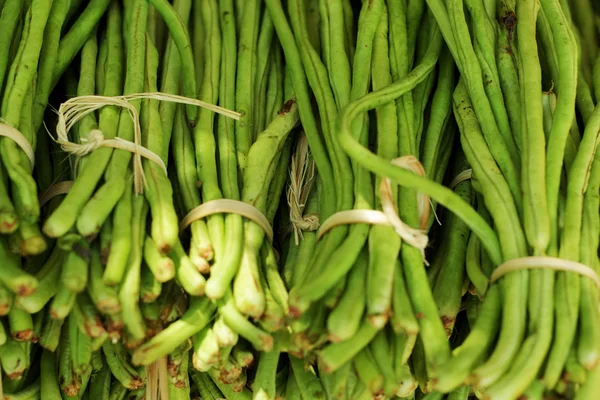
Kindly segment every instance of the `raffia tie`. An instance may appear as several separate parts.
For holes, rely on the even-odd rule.
[[[295,242],[298,246],[303,231],[316,231],[319,227],[319,218],[317,214],[313,213],[304,214],[304,210],[315,179],[315,163],[311,156],[306,135],[301,135],[297,143],[295,152],[292,157],[290,171],[290,184],[287,193],[287,200],[290,211],[290,219],[294,233]]]
[[[466,169],[457,175],[449,185],[450,189],[455,189],[460,183],[464,182],[473,178],[473,170],[471,169]]]
[[[515,271],[535,269],[548,269],[556,271],[572,272],[591,279],[600,291],[600,278],[594,269],[584,264],[577,262],[553,257],[543,256],[530,256],[528,257],[518,258],[507,261],[499,266],[494,270],[490,279],[490,283],[494,283],[507,274]]]
[[[0,136],[8,138],[15,142],[19,148],[21,148],[28,158],[30,162],[32,169],[35,163],[35,153],[33,147],[29,141],[19,130],[12,126],[5,123],[0,123]]]
[[[40,207],[44,206],[47,203],[52,199],[60,195],[67,194],[73,185],[75,181],[62,181],[51,185],[48,189],[46,189],[39,198],[39,203]]]
[[[155,92],[153,93],[139,93],[123,96],[80,96],[72,98],[61,104],[58,111],[57,136],[55,140],[65,152],[81,157],[101,147],[110,147],[125,150],[134,154],[133,173],[136,193],[142,193],[144,181],[142,162],[143,157],[157,164],[167,174],[166,167],[160,156],[141,146],[141,129],[138,110],[130,101],[148,99],[194,105],[208,109],[236,120],[240,118],[239,113],[198,100],[169,94]],[[100,130],[92,130],[85,139],[81,139],[82,143],[74,143],[69,140],[68,133],[72,127],[86,115],[106,106],[114,106],[126,109],[133,122],[134,128],[134,141],[132,142],[119,138],[106,139]]]
[[[408,244],[420,250],[425,261],[424,253],[428,243],[428,237],[424,231],[428,221],[430,213],[430,206],[429,197],[420,193],[418,195],[418,202],[420,225],[421,230],[413,228],[402,221],[397,212],[391,186],[391,180],[385,176],[381,181],[379,189],[379,195],[382,206],[382,211],[361,209],[341,211],[334,214],[323,222],[317,234],[318,239],[322,238],[328,231],[339,225],[344,225],[361,223],[373,225],[381,225],[393,227],[396,233]],[[425,176],[425,172],[421,163],[413,155],[408,155],[392,160],[392,164],[411,171],[421,176]]]
[[[273,243],[273,229],[265,215],[262,212],[252,205],[241,201],[229,199],[219,199],[206,202],[190,211],[183,219],[180,224],[180,233],[195,221],[202,219],[211,215],[223,213],[236,214],[251,220],[259,225],[265,233],[270,243]]]

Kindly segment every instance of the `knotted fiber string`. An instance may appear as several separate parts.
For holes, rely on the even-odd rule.
[[[319,218],[317,214],[313,213],[303,214],[311,190],[315,179],[315,163],[311,156],[307,139],[305,135],[301,135],[296,146],[296,150],[292,156],[290,171],[290,184],[287,193],[287,200],[290,210],[290,219],[294,233],[295,240],[295,244],[299,245],[299,239],[302,238],[302,231],[316,231],[319,227]]]
[[[35,163],[35,153],[33,147],[29,141],[19,130],[12,126],[5,123],[0,123],[0,136],[9,138],[15,142],[24,152],[28,158],[30,162],[32,170]]]
[[[110,97],[104,96],[80,96],[72,98],[61,104],[58,111],[57,135],[56,142],[60,144],[63,150],[79,157],[86,155],[100,147],[110,147],[125,150],[134,154],[133,174],[136,193],[143,193],[144,177],[142,163],[142,157],[146,158],[160,166],[167,175],[166,165],[158,155],[141,146],[141,129],[138,110],[129,102],[133,100],[151,99],[186,104],[196,105],[237,120],[242,116],[236,112],[198,100],[170,94],[155,92]],[[82,143],[74,143],[69,140],[68,133],[72,127],[86,115],[105,106],[114,106],[126,109],[134,124],[134,141],[132,142],[117,137],[113,139],[106,139],[100,130],[92,130],[86,139],[81,139]]]
[[[429,218],[429,197],[420,193],[418,195],[418,201],[420,225],[421,229],[416,229],[411,227],[402,221],[397,212],[394,199],[392,193],[390,178],[384,177],[380,184],[379,196],[381,201],[383,211],[361,209],[353,210],[347,210],[336,213],[323,222],[317,234],[319,240],[323,235],[336,226],[350,224],[362,223],[374,225],[383,225],[393,227],[397,234],[408,244],[420,250],[424,258],[424,253],[428,243],[428,236],[423,232],[426,226]],[[426,176],[423,166],[414,156],[409,155],[394,159],[392,162],[395,165],[411,171],[422,176]]]

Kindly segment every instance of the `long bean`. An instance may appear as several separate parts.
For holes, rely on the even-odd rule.
[[[61,40],[58,51],[58,57],[54,71],[53,83],[52,86],[55,86],[59,78],[68,66],[84,44],[89,35],[111,4],[111,0],[91,0],[86,7]]]
[[[167,0],[150,0],[150,4],[152,4],[162,16],[169,29],[172,38],[177,47],[180,58],[181,58],[183,91],[187,97],[196,98],[196,78],[193,55],[189,36],[187,32],[186,23],[185,19],[181,16]],[[189,122],[192,127],[196,124],[196,120],[198,116],[198,110],[196,106],[192,105],[187,105],[186,112]]]
[[[149,204],[152,218],[151,229],[152,239],[162,254],[167,254],[178,239],[178,219],[173,202],[173,189],[168,177],[155,162],[144,160],[143,165],[145,177],[145,195]],[[156,154],[165,154],[164,148],[170,143],[164,140],[158,102],[154,100],[144,100],[142,107],[142,129],[145,134],[145,147]],[[147,36],[146,45],[146,65],[145,69],[146,73],[145,89],[148,93],[158,91],[157,85],[158,53],[156,47]],[[167,162],[167,158],[163,158],[163,162]]]

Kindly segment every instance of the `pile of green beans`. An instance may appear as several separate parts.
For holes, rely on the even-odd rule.
[[[204,202],[224,198],[250,203],[276,227],[275,219],[288,177],[288,166],[298,132],[299,116],[293,89],[285,81],[286,67],[269,12],[260,1],[236,4],[231,0],[168,0],[16,1],[1,2],[1,27],[10,37],[2,43],[2,122],[19,129],[37,151],[35,168],[11,139],[2,138],[2,215],[0,299],[1,314],[0,357],[5,379],[4,394],[10,398],[87,398],[95,395],[110,399],[145,398],[148,371],[165,359],[168,379],[160,381],[173,398],[187,398],[208,390],[214,398],[223,398],[222,392],[246,397],[252,382],[257,351],[268,351],[277,357],[258,362],[261,379],[273,387],[281,349],[274,335],[284,327],[287,310],[287,288],[279,274],[276,250],[259,225],[236,214],[217,214],[194,222],[182,233],[178,225],[187,213]],[[198,99],[240,112],[239,122],[198,107],[148,99],[131,101],[139,115],[143,146],[160,157],[168,169],[168,174],[156,163],[143,159],[143,195],[134,191],[132,153],[103,146],[80,158],[67,154],[54,142],[55,108],[70,97],[95,95],[112,96],[159,92]],[[98,129],[106,139],[134,140],[134,125],[128,110],[107,106],[82,116],[69,133],[71,142],[85,142],[91,132]],[[71,188],[40,206],[37,196],[68,180]],[[277,374],[279,386],[285,383],[285,375]],[[48,372],[40,380],[38,365]]]
[[[600,274],[600,21],[600,6],[587,0],[0,0],[0,122],[21,132],[35,153],[34,163],[12,138],[0,136],[0,397],[7,399],[194,399],[324,399],[499,400],[594,399],[600,389],[600,294],[592,279],[568,270],[553,270],[541,265],[511,272],[492,282],[495,269],[507,261],[534,256],[577,262]],[[99,147],[84,156],[69,155],[56,141],[57,108],[70,97],[115,96],[157,92],[197,99],[240,113],[237,120],[197,106],[147,98],[130,101],[140,120],[133,121],[129,110],[107,105],[79,117],[68,134],[73,143],[85,143],[98,137],[134,141],[136,121],[141,129],[141,145],[158,156],[167,168],[122,149]],[[317,227],[340,211],[359,210],[389,213],[389,202],[405,226],[428,237],[426,248],[417,248],[393,225],[351,221],[321,234]],[[181,225],[186,215],[204,203],[232,200],[249,204],[271,224],[273,235],[252,219],[227,210]],[[143,192],[134,184],[138,165],[143,174]],[[67,187],[47,200],[47,193]]]

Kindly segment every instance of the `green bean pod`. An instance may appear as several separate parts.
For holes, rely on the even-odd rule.
[[[354,367],[359,378],[367,387],[372,394],[376,394],[383,390],[385,378],[375,361],[373,356],[369,348],[365,348],[354,357],[353,362]]]
[[[52,87],[54,87],[68,66],[83,46],[90,34],[111,4],[111,0],[91,0],[85,9],[80,13],[78,18],[72,25],[67,33],[62,38],[58,50],[58,56],[54,70]]]
[[[314,373],[310,369],[306,369],[304,361],[293,356],[290,356],[289,359],[294,378],[303,397],[315,399],[323,399],[326,397],[326,393],[320,381]]]
[[[88,294],[98,310],[104,314],[113,314],[121,311],[121,306],[118,297],[118,293],[116,288],[105,285],[102,274],[103,275],[104,270],[101,261],[100,255],[96,249],[92,247],[91,252],[89,274],[87,289]]]
[[[142,161],[145,175],[145,195],[149,203],[152,218],[151,227],[152,238],[162,254],[167,254],[174,245],[178,238],[178,219],[173,202],[173,189],[167,176],[156,163],[146,159]],[[142,132],[146,148],[156,154],[163,155],[164,149],[169,144],[163,138],[162,127],[158,101],[147,99],[142,102]],[[145,90],[149,92],[158,92],[157,84],[158,54],[155,46],[147,36],[146,45],[146,70]],[[164,157],[163,162],[168,160]]]
[[[348,282],[343,294],[338,303],[328,316],[327,321],[327,329],[330,341],[335,342],[340,342],[349,339],[354,336],[360,327],[365,309],[365,287],[364,283],[367,276],[368,264],[369,262],[367,253],[363,250],[360,254],[349,274]]]
[[[50,400],[58,400],[62,399],[58,382],[57,370],[56,369],[57,361],[55,353],[47,350],[42,351],[40,366],[41,367],[40,374],[40,381],[41,389],[44,393],[44,397]]]
[[[377,367],[383,376],[384,378],[383,391],[386,395],[391,396],[395,395],[398,392],[401,381],[398,381],[394,367],[394,360],[386,335],[386,331],[380,331],[375,337],[369,348],[371,352],[371,359],[375,362]]]
[[[186,25],[186,21],[170,3],[166,0],[150,0],[150,4],[152,4],[162,16],[170,32],[172,38],[177,48],[181,60],[183,91],[186,97],[196,98],[196,76],[193,56],[190,39]],[[188,105],[186,111],[190,126],[194,126],[199,115],[196,105]]]
[[[40,334],[39,342],[42,347],[52,352],[55,352],[59,344],[60,339],[64,320],[60,320],[52,319],[48,312],[47,313],[41,335]]]
[[[31,295],[38,289],[39,283],[37,278],[23,270],[20,265],[21,261],[19,255],[10,252],[5,241],[0,240],[0,256],[3,261],[3,268],[0,269],[0,281],[12,292],[18,295],[25,296]],[[56,253],[54,262],[59,252],[54,250],[53,254]]]
[[[6,36],[0,45],[0,90],[3,89],[6,70],[10,59],[10,52],[14,34],[18,32],[17,28],[23,8],[25,4],[21,1],[17,0],[12,0],[7,2],[3,5],[0,17],[0,23],[5,29]]]
[[[170,353],[182,343],[196,333],[203,329],[209,322],[213,314],[215,307],[207,298],[193,298],[188,309],[180,319],[174,322],[140,347],[133,352],[132,361],[135,365],[149,365],[157,359]]]
[[[163,60],[161,86],[160,91],[164,93],[179,94],[181,90],[181,72],[183,68],[178,49],[173,38],[169,37],[167,41]],[[159,104],[159,108],[162,130],[164,137],[163,143],[168,144],[163,147],[161,158],[168,159],[169,149],[169,145],[172,135],[172,131],[174,126],[175,114],[178,107],[177,103],[164,101]],[[192,5],[192,0],[181,0],[173,3],[174,8],[184,24],[189,23]],[[161,44],[153,38],[153,41],[159,49],[159,54],[162,54],[161,48]],[[189,38],[192,52],[194,48],[192,42],[193,38]],[[198,85],[197,73],[195,70],[195,84]],[[194,63],[196,69],[202,63]],[[196,90],[194,87],[194,94]]]
[[[204,277],[192,263],[191,259],[186,254],[180,242],[177,242],[173,251],[170,257],[173,260],[175,269],[175,276],[177,281],[186,292],[194,296],[201,296],[205,293],[206,280]]]
[[[75,373],[79,375],[84,375],[88,369],[91,369],[92,350],[90,337],[79,329],[79,323],[77,322],[78,314],[73,314],[67,319],[69,340],[68,341],[70,348],[70,354],[72,366]]]
[[[77,297],[77,293],[69,289],[61,282],[57,291],[50,304],[50,314],[53,319],[63,319],[67,317],[73,308]]]
[[[143,339],[145,336],[145,326],[139,309],[140,291],[141,269],[143,245],[145,235],[146,217],[148,211],[148,207],[145,199],[141,196],[136,196],[133,200],[131,243],[131,248],[127,267],[119,293],[119,300],[121,304],[125,325],[129,333],[136,339]]]
[[[120,343],[114,344],[107,342],[102,345],[102,349],[108,366],[113,375],[120,383],[124,387],[133,390],[143,387],[145,383],[144,378],[129,362],[127,353]]]
[[[132,203],[133,189],[130,182],[123,195],[119,200],[113,215],[113,232],[111,241],[110,252],[108,256],[106,267],[104,271],[103,278],[105,285],[110,286],[115,286],[120,284],[125,274],[132,240],[132,222],[133,216]]]
[[[88,267],[90,259],[90,248],[88,243],[84,241],[73,244],[72,251],[67,255],[61,274],[61,282],[71,291],[78,293],[82,292],[86,287],[88,279]]]
[[[13,295],[8,289],[5,285],[0,283],[0,316],[6,316],[10,310],[13,304]]]

